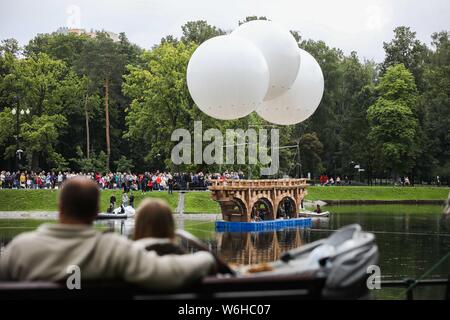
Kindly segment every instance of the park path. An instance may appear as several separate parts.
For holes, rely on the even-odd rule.
[[[50,220],[56,220],[58,216],[58,212],[46,212],[40,211],[42,212],[32,211],[28,212],[18,211],[0,211],[0,219],[27,219]],[[184,212],[180,214],[175,212],[174,217],[185,220],[217,220],[221,218],[221,214],[207,213],[196,213],[188,214]]]

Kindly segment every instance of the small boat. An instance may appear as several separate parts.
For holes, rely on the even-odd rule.
[[[331,212],[327,211],[319,213],[313,211],[309,211],[305,210],[306,211],[300,211],[299,216],[304,217],[317,217],[315,218],[324,217],[329,217],[330,213]]]
[[[129,218],[134,217],[135,213],[135,209],[131,206],[121,206],[115,209],[114,209],[112,213],[99,213],[97,217],[97,220],[106,219],[125,219]]]

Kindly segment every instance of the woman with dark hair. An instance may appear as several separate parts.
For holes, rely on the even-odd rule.
[[[148,251],[155,251],[158,255],[175,254],[183,254],[187,253],[175,244],[175,224],[172,211],[168,205],[161,200],[155,199],[146,199],[140,204],[136,214],[134,236],[135,244],[143,248]]]

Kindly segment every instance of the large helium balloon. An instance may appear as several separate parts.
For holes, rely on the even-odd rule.
[[[192,55],[187,68],[187,83],[189,91],[196,105],[205,113],[212,117],[223,120],[228,120],[240,118],[250,114],[263,100],[267,90],[269,81],[269,73],[267,64],[262,54],[255,45],[243,38],[226,35],[212,38],[201,44]]]
[[[259,116],[272,123],[282,125],[292,125],[304,121],[313,114],[319,105],[324,91],[324,80],[321,68],[312,55],[301,49],[297,49],[301,57],[301,61],[297,77],[290,90],[278,97],[270,101],[266,101],[255,110]]]
[[[289,31],[281,28],[273,22],[264,20],[255,20],[243,24],[236,29],[230,34],[233,36],[239,36],[248,39],[260,49],[266,60],[268,65],[270,76],[269,88],[264,100],[270,100],[280,95],[288,90],[291,86],[296,78],[300,62],[300,57],[298,54],[298,46],[296,40]]]

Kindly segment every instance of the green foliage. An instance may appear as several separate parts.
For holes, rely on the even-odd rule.
[[[382,75],[386,72],[389,67],[399,64],[403,64],[414,76],[416,84],[421,89],[423,84],[422,78],[424,63],[427,58],[428,50],[426,46],[418,40],[416,38],[416,33],[412,31],[409,27],[404,26],[400,26],[394,29],[394,39],[390,42],[382,44],[386,53],[386,57],[381,66]]]
[[[0,113],[0,123],[2,124],[0,127],[0,145],[2,145],[10,139],[14,134],[14,118],[11,112],[11,109],[7,108],[6,108],[1,112]]]
[[[381,98],[377,102],[368,109],[368,118],[371,125],[371,129],[369,137],[373,143],[377,146],[374,151],[377,158],[382,161],[380,165],[385,168],[393,171],[394,175],[398,174],[407,175],[412,167],[414,158],[414,140],[417,126],[417,122],[411,109],[403,104]]]
[[[303,167],[304,172],[310,172],[313,177],[315,173],[318,174],[323,171],[322,161],[321,156],[323,152],[323,145],[320,141],[316,133],[314,132],[312,133],[306,133],[301,136],[299,141],[300,149],[300,153],[302,161]]]
[[[54,147],[58,141],[60,128],[67,126],[67,122],[64,116],[60,115],[43,115],[41,116],[34,116],[31,122],[22,124],[21,129],[23,141],[27,156],[32,164],[32,168],[39,168],[39,163],[32,163],[36,161],[36,157],[40,157],[44,159],[49,166],[58,168],[67,167],[67,164],[62,156],[55,151]]]
[[[202,20],[196,21],[190,21],[185,24],[181,27],[183,34],[180,40],[186,44],[192,42],[198,44],[200,44],[209,39],[216,36],[225,34],[224,31],[214,26],[209,25],[206,21]]]
[[[204,129],[216,128],[225,133],[226,129],[243,128],[264,128],[269,124],[254,113],[244,118],[231,121],[218,121],[203,114],[195,105],[189,94],[186,84],[186,67],[190,57],[197,46],[209,38],[226,33],[222,29],[201,20],[188,22],[181,27],[182,33],[180,41],[169,34],[150,50],[145,50],[131,43],[123,32],[119,36],[119,41],[115,42],[106,34],[99,32],[96,38],[73,34],[39,34],[21,49],[15,39],[4,39],[0,45],[0,154],[4,155],[0,160],[0,168],[13,168],[16,145],[16,119],[11,114],[11,108],[30,109],[31,115],[20,116],[19,147],[25,151],[22,166],[27,168],[89,170],[107,171],[109,159],[116,166],[122,163],[122,155],[138,171],[161,169],[197,171],[242,170],[249,177],[258,177],[260,165],[183,165],[175,167],[170,160],[170,152],[175,143],[170,141],[172,130],[183,127],[193,132],[193,121],[202,120]],[[394,29],[394,38],[384,44],[386,58],[380,65],[360,59],[355,51],[346,56],[339,48],[329,47],[325,42],[302,38],[299,31],[291,31],[299,46],[312,54],[321,66],[325,81],[325,92],[319,107],[311,118],[294,126],[273,126],[279,128],[281,146],[296,145],[301,139],[303,173],[355,176],[354,163],[367,170],[362,175],[369,183],[373,178],[401,174],[430,182],[438,175],[444,183],[450,180],[447,168],[450,155],[450,112],[450,46],[448,30],[435,33],[431,36],[431,48],[418,40],[414,31],[404,25]],[[280,175],[296,175],[297,161],[295,148],[280,149]],[[240,24],[267,17],[247,16]],[[57,125],[64,122],[49,117],[60,115],[65,119],[65,125]],[[43,147],[40,139],[51,141],[50,146]],[[41,127],[51,129],[46,137]],[[109,127],[110,145],[105,142]],[[30,133],[31,128],[38,130],[34,135]],[[49,128],[49,121],[57,121]]]
[[[134,166],[133,163],[134,162],[130,159],[128,159],[124,156],[122,156],[118,159],[120,160],[115,161],[114,163],[116,167],[116,171],[121,172],[131,172]]]
[[[24,49],[26,56],[35,56],[43,52],[53,59],[62,61],[67,65],[71,67],[77,63],[84,48],[89,38],[87,35],[79,35],[71,33],[65,34],[59,34],[56,33],[52,34],[39,34],[26,45]]]
[[[425,90],[421,100],[424,111],[424,129],[426,137],[428,137],[426,150],[435,162],[434,170],[447,180],[450,180],[450,171],[446,170],[450,156],[450,118],[449,114],[450,98],[450,36],[449,32],[441,32],[432,34],[434,51],[431,57],[431,62],[427,67],[424,74],[425,84]]]
[[[118,45],[106,34],[102,33],[99,33],[95,39],[89,39],[84,46],[80,56],[79,67],[82,71],[85,74],[93,81],[102,83],[107,79],[111,80],[116,79],[120,79],[125,66],[125,53],[121,52]]]
[[[109,171],[106,165],[106,160],[107,156],[102,150],[98,154],[92,153],[89,158],[86,157],[80,147],[81,146],[77,146],[77,157],[71,159],[71,162],[75,164],[75,167],[79,168],[82,172],[99,172],[104,174]]]
[[[411,72],[407,70],[403,64],[398,64],[392,66],[387,69],[385,74],[381,77],[379,82],[376,88],[380,96],[387,100],[396,101],[406,105],[414,110],[417,98],[417,91],[415,83],[414,78]]]
[[[396,178],[398,174],[405,175],[409,175],[414,165],[415,158],[418,152],[416,142],[418,121],[413,111],[416,98],[416,87],[411,73],[402,65],[396,65],[388,68],[385,74],[380,80],[376,88],[380,95],[377,101],[368,109],[367,114],[370,125],[369,139],[375,146],[375,158],[379,160],[378,165],[389,172]]]
[[[8,39],[6,39],[1,41],[0,50],[0,55],[10,54],[11,55],[16,56],[20,53],[21,49],[17,40],[12,38]]]
[[[147,163],[154,166],[161,165],[161,160],[170,158],[171,143],[170,138],[172,131],[179,126],[188,126],[193,103],[188,92],[185,78],[187,63],[196,46],[191,44],[177,43],[179,44],[165,43],[144,54],[141,58],[145,65],[144,69],[129,65],[129,75],[125,75],[125,81],[123,88],[125,95],[132,99],[126,118],[128,129],[125,137],[130,139],[136,147],[136,152],[147,159]]]

